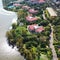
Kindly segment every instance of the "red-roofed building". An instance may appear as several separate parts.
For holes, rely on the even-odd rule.
[[[36,24],[32,24],[34,25],[29,25],[28,28],[30,31],[34,31],[35,30],[35,26],[39,26]]]
[[[39,13],[38,12],[38,10],[30,9],[29,8],[29,12],[33,14]]]
[[[29,16],[26,17],[26,20],[29,22],[37,21],[39,19],[37,17],[33,17],[29,15]]]
[[[28,28],[29,31],[39,33],[43,31],[44,31],[44,27],[42,26],[38,26],[38,24],[32,24],[34,25],[29,25]]]
[[[44,0],[38,0],[39,3],[44,3],[46,1]]]
[[[40,33],[40,32],[44,31],[44,30],[43,26],[41,26],[35,30],[36,33]]]
[[[22,10],[23,9],[29,10],[31,8],[28,6],[22,6]]]

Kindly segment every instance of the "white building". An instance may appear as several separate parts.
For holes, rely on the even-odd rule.
[[[57,15],[53,8],[49,7],[48,7],[45,9],[49,12],[50,16],[57,16]]]
[[[49,7],[47,7],[46,10],[47,16],[49,16],[49,18],[53,18],[57,17],[57,13],[55,12],[53,8]]]

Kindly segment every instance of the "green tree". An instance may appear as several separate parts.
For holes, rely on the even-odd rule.
[[[17,24],[15,23],[12,24],[12,29],[16,29],[17,28]]]
[[[17,39],[16,46],[19,47],[23,47],[23,38],[21,37]]]
[[[8,40],[12,39],[13,37],[12,33],[9,31],[6,32],[6,38],[7,36]]]
[[[40,22],[40,25],[46,26],[50,23],[46,20],[44,20]]]
[[[24,10],[20,9],[17,13],[19,19],[22,19],[26,17],[27,15],[27,14]]]

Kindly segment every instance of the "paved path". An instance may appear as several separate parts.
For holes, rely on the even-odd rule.
[[[0,60],[24,60],[24,59],[17,50],[16,46],[13,50],[9,45],[8,46],[7,40],[5,36],[6,32],[9,28],[11,24],[12,20],[12,18],[13,20],[15,16],[16,18],[16,14],[12,12],[8,12],[3,9],[2,5],[1,0],[0,1]]]
[[[49,25],[51,26],[51,31],[50,38],[51,36],[50,43],[50,47],[52,51],[53,59],[54,60],[58,60],[57,56],[53,43],[53,26]]]
[[[48,19],[45,17],[45,15],[44,10],[42,15],[45,21],[46,20]]]

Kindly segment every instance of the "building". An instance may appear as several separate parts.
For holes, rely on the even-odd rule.
[[[38,0],[39,3],[45,3],[45,0]]]
[[[44,31],[44,27],[42,26],[38,26],[38,24],[34,24],[32,25],[28,25],[28,30],[31,32],[39,33],[43,31]]]
[[[34,17],[30,15],[29,14],[26,18],[27,21],[30,22],[37,21],[39,19],[36,17]]]
[[[25,5],[26,6],[22,6],[22,9],[29,10],[31,8],[29,6]]]
[[[28,25],[28,30],[32,32],[34,32],[36,27],[39,25],[36,24],[32,24],[34,25]]]
[[[38,10],[33,9],[29,9],[29,13],[35,14],[38,13]]]
[[[56,18],[57,17],[57,13],[55,12],[53,8],[49,7],[47,7],[45,11],[45,16],[48,18]]]

